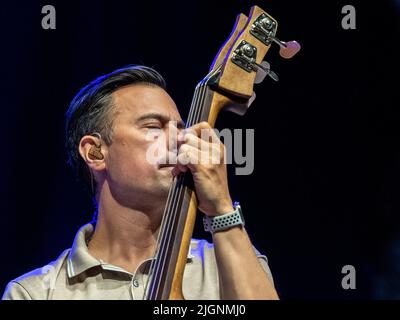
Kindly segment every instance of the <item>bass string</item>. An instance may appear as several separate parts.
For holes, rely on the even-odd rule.
[[[152,296],[155,297],[157,296],[160,289],[161,281],[158,281],[163,273],[166,262],[168,250],[167,250],[171,245],[171,240],[173,232],[173,228],[175,227],[175,221],[178,214],[178,206],[181,201],[179,201],[182,197],[183,189],[184,191],[183,183],[185,175],[183,174],[178,176],[178,187],[173,191],[175,191],[173,195],[174,197],[172,201],[171,200],[172,205],[167,212],[168,216],[164,231],[164,236],[161,240],[161,247],[157,259],[154,272],[155,278],[153,292]],[[194,101],[193,106],[196,107],[199,103],[199,99],[201,104],[203,93],[203,86],[201,83],[199,94]],[[193,120],[193,112],[191,118],[188,122],[188,126]],[[191,109],[193,110],[197,109],[192,107]]]
[[[181,174],[176,180],[174,177],[174,183],[169,193],[167,200],[166,209],[162,220],[160,234],[157,240],[158,246],[155,257],[157,258],[152,260],[150,268],[148,280],[146,284],[145,293],[149,299],[156,298],[159,292],[161,284],[159,280],[162,275],[166,261],[167,248],[171,246],[171,242],[173,234],[173,229],[175,225],[178,214],[178,208],[177,204],[181,202],[182,196],[185,174]],[[212,75],[214,75],[220,70],[220,66],[212,71],[210,73],[205,79],[196,86],[195,93],[190,110],[187,124],[187,128],[200,121],[201,114],[203,114],[204,100],[207,89],[207,85]],[[152,284],[149,292],[147,291],[149,282]],[[200,94],[200,103],[197,101]],[[171,218],[174,221],[171,223]],[[165,240],[166,237],[169,240]]]
[[[153,271],[156,269],[154,268],[159,269],[156,265],[161,259],[163,251],[163,245],[165,237],[166,230],[165,226],[169,224],[171,214],[171,203],[175,203],[177,193],[182,181],[181,180],[181,176],[178,176],[178,178],[174,178],[173,184],[170,189],[169,192],[166,205],[163,216],[161,225],[160,230],[157,241],[157,249],[155,255],[155,259],[152,260],[149,271],[149,276],[146,283],[145,292],[148,298],[153,297],[155,288],[154,287],[158,282],[158,273]],[[193,107],[198,100],[199,90],[201,84],[199,83],[196,87],[194,97],[192,101],[192,105],[190,109],[190,113],[188,118],[188,122],[192,120],[194,109]],[[148,286],[150,282],[150,289]]]
[[[175,231],[177,221],[176,221],[179,216],[180,211],[179,204],[181,204],[183,198],[185,187],[184,183],[186,175],[185,173],[181,175],[180,174],[179,179],[180,183],[177,192],[177,199],[175,199],[175,205],[172,207],[171,212],[169,219],[169,223],[167,223],[166,228],[166,234],[167,240],[163,241],[164,245],[163,250],[164,255],[160,257],[159,261],[160,261],[159,269],[154,272],[162,274],[164,271],[166,263],[166,259],[168,250],[165,248],[169,248],[174,244],[173,238]],[[195,104],[202,108],[204,103],[205,90],[204,83],[201,89],[199,102]],[[158,281],[158,288],[157,286],[156,297],[158,294],[160,289],[160,284]],[[197,115],[195,115],[193,121],[198,121]]]

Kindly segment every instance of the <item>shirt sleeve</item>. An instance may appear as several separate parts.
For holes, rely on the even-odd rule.
[[[19,283],[15,281],[11,281],[7,286],[3,295],[2,300],[32,300],[32,298],[29,294],[27,290]]]
[[[274,282],[271,270],[270,269],[267,256],[261,253],[253,246],[255,252],[259,262],[266,273],[273,286],[274,286]]]

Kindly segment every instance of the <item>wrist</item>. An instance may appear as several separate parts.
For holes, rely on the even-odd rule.
[[[229,205],[228,205],[220,207],[217,209],[215,214],[212,215],[214,216],[218,216],[226,214],[235,210],[232,204],[231,204]]]
[[[236,203],[232,206],[232,210],[227,212],[228,213],[221,214],[214,216],[209,216],[205,215],[203,218],[203,222],[205,230],[212,233],[229,229],[238,227],[243,228],[244,226],[244,220],[241,208],[239,202],[234,202]]]
[[[227,200],[220,203],[213,208],[212,209],[202,210],[200,207],[199,209],[206,215],[210,217],[213,217],[223,215],[230,212],[234,211],[234,208],[231,200]]]

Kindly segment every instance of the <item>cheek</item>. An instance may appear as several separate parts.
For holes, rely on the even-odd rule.
[[[108,164],[107,165],[111,178],[124,180],[125,178],[137,180],[142,179],[149,175],[153,169],[155,171],[155,165],[151,164],[147,159],[147,150],[150,145],[148,142],[142,143],[131,143],[121,143],[117,146],[111,147],[109,151]]]
[[[145,159],[149,165],[157,166],[159,162],[165,160],[167,153],[168,149],[164,138],[161,139],[155,139],[154,141],[150,142],[146,145],[146,150],[144,151],[145,155]]]

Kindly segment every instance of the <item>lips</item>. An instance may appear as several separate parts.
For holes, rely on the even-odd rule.
[[[161,164],[160,166],[159,164],[159,169],[166,168],[172,168],[175,166],[171,164]]]
[[[169,153],[165,154],[162,156],[157,160],[157,164],[159,169],[171,167],[173,167],[176,165],[177,161],[177,157],[176,153],[172,152],[167,152]]]

